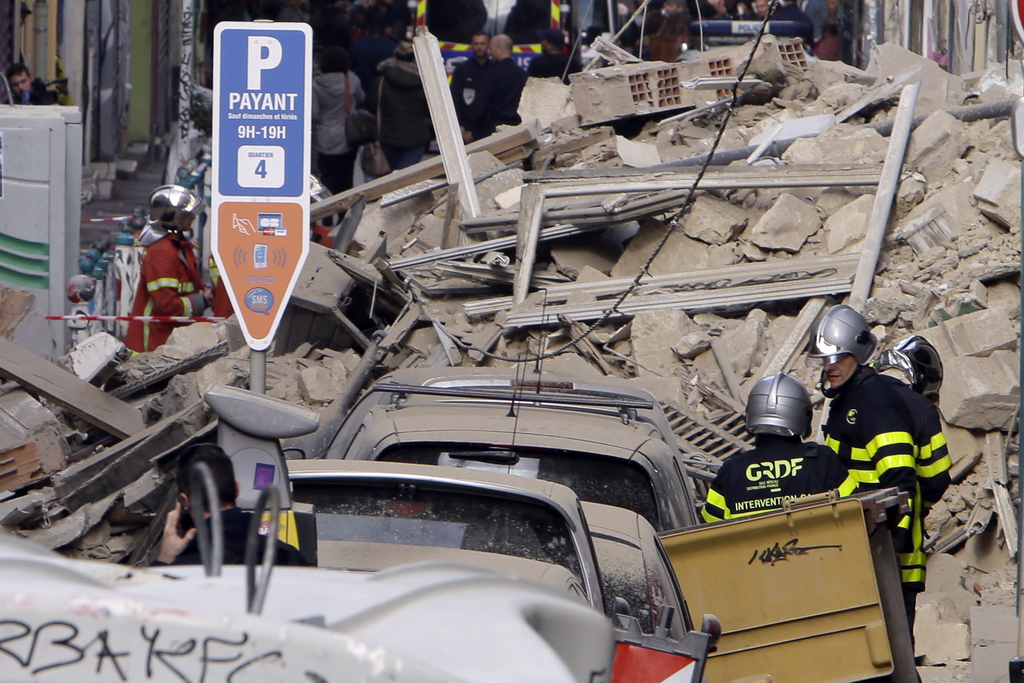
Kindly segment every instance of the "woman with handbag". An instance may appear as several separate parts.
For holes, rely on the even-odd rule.
[[[350,70],[349,56],[345,49],[338,46],[332,46],[325,49],[320,57],[320,75],[314,80],[312,92],[312,120],[315,126],[320,180],[333,195],[352,188],[354,165],[358,151],[358,144],[350,144],[350,129],[359,127],[349,123],[350,118],[359,119],[359,107],[363,104],[365,97],[359,80]],[[372,126],[373,119],[365,112]]]

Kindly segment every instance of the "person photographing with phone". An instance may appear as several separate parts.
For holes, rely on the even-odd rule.
[[[230,457],[220,447],[213,444],[198,444],[191,447],[182,455],[177,469],[176,480],[179,492],[179,499],[166,517],[156,565],[193,565],[202,564],[195,528],[186,523],[191,520],[192,501],[188,492],[192,473],[199,463],[205,464],[212,474],[220,508],[223,526],[224,564],[244,564],[246,537],[252,514],[237,507],[236,502],[239,489]],[[305,566],[309,564],[296,548],[275,538],[276,548],[275,565]],[[204,523],[209,524],[210,513],[206,511]],[[259,551],[262,556],[262,546]]]

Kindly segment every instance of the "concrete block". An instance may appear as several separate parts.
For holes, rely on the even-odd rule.
[[[884,162],[889,140],[883,137],[875,130],[868,128],[852,130],[847,126],[837,126],[814,138],[804,138],[796,140],[783,154],[782,158],[788,163],[797,164],[834,163],[836,159],[854,159],[863,164],[880,164]]]
[[[1003,280],[986,285],[986,292],[987,306],[991,309],[998,310],[1011,319],[1020,319],[1020,287],[1012,281]]]
[[[1019,398],[1019,353],[1001,350],[993,352],[989,357],[974,357],[964,356],[944,361],[944,380],[940,398],[940,409],[947,422],[960,427],[988,431],[1004,428],[1016,409]]]
[[[782,193],[774,204],[761,218],[751,232],[751,241],[759,247],[770,250],[778,250],[794,253],[798,252],[808,237],[814,234],[821,226],[821,219],[813,206],[787,193]]]
[[[223,384],[237,386],[249,378],[249,365],[248,360],[235,358],[228,356],[219,359],[205,366],[195,373],[194,381],[201,397],[214,384]]]
[[[888,286],[886,287],[876,288],[872,291],[872,295],[865,304],[864,317],[871,324],[887,325],[896,320],[902,311],[914,310],[915,304],[915,298],[905,293],[897,286]]]
[[[73,350],[61,360],[60,364],[72,372],[81,379],[90,382],[110,366],[129,355],[126,348],[122,342],[108,333],[100,332],[78,343]]]
[[[971,683],[1005,683],[1008,679],[1008,662],[1017,655],[1017,628],[1018,622],[1013,606],[984,606],[974,605],[970,611],[972,641],[971,658]]]
[[[840,208],[825,221],[824,228],[827,250],[829,254],[848,253],[858,249],[865,236],[874,203],[874,195],[863,195]]]
[[[528,121],[535,118],[539,120],[541,128],[546,128],[551,126],[553,122],[576,114],[576,106],[570,95],[570,87],[562,83],[561,79],[555,78],[542,79],[534,78],[529,78],[524,88],[519,102],[518,113],[523,121]]]
[[[495,201],[501,209],[508,209],[514,206],[520,202],[523,185],[520,185],[509,189],[495,196]]]
[[[916,167],[925,177],[930,185],[937,183],[948,175],[955,161],[961,158],[969,145],[969,140],[958,120],[945,111],[936,111],[929,116],[911,135],[904,163],[910,167]]]
[[[710,336],[706,330],[697,330],[683,335],[672,349],[679,357],[688,360],[692,360],[702,353],[710,349]]]
[[[968,625],[961,623],[952,623],[941,619],[938,607],[932,603],[918,606],[915,624],[915,654],[924,657],[924,665],[944,664],[951,661],[966,660],[970,658],[970,635]]]
[[[945,553],[929,555],[927,561],[927,572],[926,591],[918,595],[917,605],[932,604],[938,608],[940,617],[945,621],[964,623],[969,621],[971,607],[975,605],[975,595],[964,586],[963,575],[966,571],[966,566],[962,559]]]
[[[171,346],[181,350],[186,354],[183,358],[208,350],[226,340],[226,329],[223,324],[205,323],[196,323],[173,329],[165,346]]]
[[[921,78],[922,86],[918,101],[918,110],[923,113],[948,104],[959,106],[968,91],[963,78],[946,72],[934,62],[910,51],[892,42],[886,42],[875,47],[872,51],[870,62],[866,70],[880,79],[902,75],[912,69],[918,70],[913,79]]]
[[[637,168],[645,168],[657,165],[661,163],[658,147],[654,144],[633,141],[618,135],[615,139],[618,154],[625,166]]]
[[[652,311],[638,313],[632,321],[631,336],[634,357],[639,363],[664,376],[670,376],[677,361],[671,347],[679,341],[681,335],[687,331],[692,324],[688,316],[683,311]],[[637,375],[651,374],[641,368]]]
[[[747,215],[742,209],[728,202],[703,194],[695,200],[689,214],[684,218],[683,229],[688,236],[708,244],[721,245],[734,240],[747,225]]]
[[[994,158],[987,166],[984,174],[974,190],[974,196],[978,201],[978,210],[993,221],[1014,233],[1019,230],[1021,223],[1021,173],[1019,164],[1013,164]]]
[[[340,391],[334,381],[331,369],[320,366],[315,366],[300,370],[298,378],[298,388],[304,400],[310,404],[318,404],[329,403],[340,395]]]
[[[752,368],[756,368],[759,364],[766,351],[764,337],[766,317],[762,311],[756,309],[751,312],[743,323],[733,329],[724,331],[721,336],[723,344],[728,353],[728,359],[720,359],[730,363],[735,376],[741,379],[750,374]]]
[[[1016,348],[1018,332],[1001,309],[990,308],[949,319],[934,327],[921,331],[920,334],[935,345],[942,359],[953,356],[964,356],[987,357],[997,350]]]

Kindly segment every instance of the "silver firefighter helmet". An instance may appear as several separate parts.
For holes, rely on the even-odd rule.
[[[879,373],[888,369],[896,369],[902,372],[906,382],[916,392],[926,396],[937,393],[943,381],[943,369],[941,359],[935,347],[926,339],[918,335],[914,335],[899,343],[896,347],[882,351],[875,365]]]
[[[748,397],[746,411],[746,430],[753,434],[771,434],[806,437],[810,431],[812,409],[809,393],[799,380],[782,372],[775,375],[763,378],[754,385]]]
[[[198,194],[180,185],[165,185],[155,189],[150,196],[150,218],[153,223],[159,224],[166,229],[173,227],[182,232],[188,231],[191,227],[191,220],[203,209],[204,203]]]
[[[840,304],[832,307],[822,316],[812,334],[812,349],[808,355],[813,358],[823,358],[826,363],[834,363],[844,354],[852,355],[859,365],[865,365],[873,354],[877,347],[877,339],[871,332],[867,322],[862,315],[849,306]]]

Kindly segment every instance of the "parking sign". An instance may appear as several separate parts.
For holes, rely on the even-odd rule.
[[[308,252],[311,82],[312,78],[312,31],[305,23],[220,22],[214,32],[213,173],[212,244],[214,255],[249,347],[261,351],[269,347]]]

